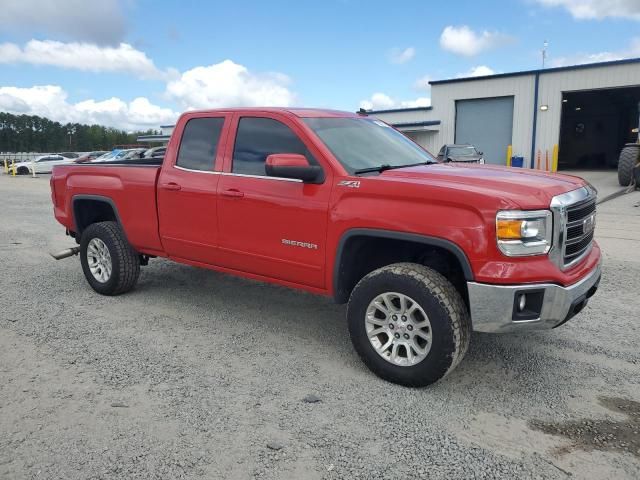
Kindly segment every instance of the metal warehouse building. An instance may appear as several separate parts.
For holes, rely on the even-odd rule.
[[[475,145],[483,152],[487,163],[506,165],[509,145],[513,155],[524,157],[524,167],[537,168],[538,156],[542,159],[541,168],[545,167],[545,159],[553,157],[554,147],[558,149],[559,168],[603,168],[615,166],[620,150],[625,143],[636,141],[640,95],[640,59],[635,59],[499,74],[489,76],[431,81],[431,107],[371,111],[367,113],[394,125],[435,155],[444,144],[467,143]]]

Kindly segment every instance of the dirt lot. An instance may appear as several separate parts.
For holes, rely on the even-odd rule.
[[[92,479],[155,478],[510,478],[640,478],[640,228],[640,193],[633,193],[600,206],[597,234],[606,256],[601,289],[582,314],[558,330],[525,335],[498,336],[474,334],[468,356],[453,374],[432,388],[413,390],[386,383],[371,375],[352,351],[344,318],[346,309],[322,298],[157,260],[144,269],[135,292],[111,299],[94,294],[85,281],[77,258],[54,262],[47,252],[72,245],[52,216],[47,178],[6,178],[0,175],[1,224],[0,238],[0,478]]]

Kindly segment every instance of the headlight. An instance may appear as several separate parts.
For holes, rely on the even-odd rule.
[[[522,256],[546,254],[550,250],[552,241],[552,213],[546,209],[536,211],[499,211],[496,217],[496,234],[498,247],[506,256]]]
[[[483,157],[482,156],[479,160],[480,165],[481,164],[485,164],[485,161]]]

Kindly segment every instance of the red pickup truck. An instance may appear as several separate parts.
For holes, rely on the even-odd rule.
[[[557,327],[580,311],[595,292],[601,277],[600,250],[594,239],[596,191],[586,182],[576,177],[491,166],[437,162],[432,155],[385,123],[365,115],[325,110],[258,108],[194,111],[181,115],[161,163],[155,159],[56,166],[50,180],[55,216],[78,245],[59,257],[79,252],[85,277],[93,289],[108,296],[123,293],[134,288],[142,266],[156,256],[334,297],[336,302],[347,303],[348,328],[355,348],[368,367],[383,379],[409,386],[426,386],[445,376],[461,361],[468,347],[471,332],[514,332]]]

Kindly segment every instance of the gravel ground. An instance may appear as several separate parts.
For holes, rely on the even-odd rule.
[[[0,197],[3,206],[0,233],[0,478],[95,479],[150,478],[262,478],[267,479],[410,478],[640,478],[640,451],[635,451],[640,393],[640,209],[632,206],[640,200],[639,192],[609,202],[600,208],[598,234],[606,259],[601,289],[584,312],[558,330],[524,335],[473,335],[467,358],[448,378],[427,389],[406,389],[379,380],[364,367],[351,348],[344,318],[346,309],[323,298],[158,260],[144,268],[137,289],[112,299],[95,294],[85,281],[77,257],[55,263],[47,253],[72,245],[52,216],[47,178],[0,178]],[[617,428],[624,428],[625,436],[616,437]]]

